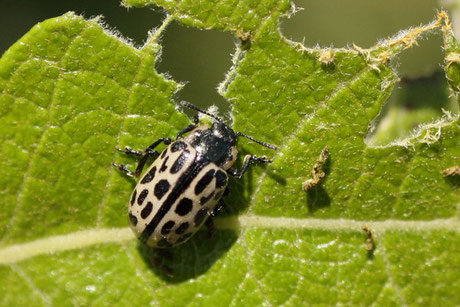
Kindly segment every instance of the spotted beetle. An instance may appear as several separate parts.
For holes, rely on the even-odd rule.
[[[241,170],[237,170],[232,167],[237,158],[237,138],[241,136],[249,139],[263,146],[276,150],[276,146],[260,141],[242,133],[233,131],[222,119],[183,100],[180,105],[210,116],[214,121],[210,127],[206,124],[199,125],[198,114],[194,118],[194,124],[187,126],[178,133],[175,142],[168,138],[161,138],[142,151],[137,151],[127,147],[117,150],[124,153],[141,157],[136,169],[133,173],[122,164],[112,163],[116,167],[131,177],[139,177],[148,158],[153,156],[155,160],[137,184],[131,196],[128,214],[131,228],[135,234],[141,241],[154,248],[167,248],[179,245],[189,239],[206,221],[210,217],[214,217],[220,210],[222,206],[221,198],[227,191],[228,174],[237,178],[241,177],[252,163],[268,163],[273,162],[264,156],[246,155]],[[161,154],[154,149],[161,143],[169,145]]]

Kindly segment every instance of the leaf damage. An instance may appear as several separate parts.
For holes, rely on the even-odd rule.
[[[364,141],[368,124],[374,117],[397,78],[388,65],[396,54],[414,45],[420,36],[437,28],[450,32],[448,18],[440,13],[437,20],[428,25],[412,29],[371,49],[310,49],[288,41],[279,35],[277,18],[284,13],[284,1],[270,6],[269,15],[255,26],[252,22],[255,18],[227,19],[224,25],[207,15],[204,21],[191,14],[171,14],[141,50],[130,49],[142,57],[136,72],[119,65],[138,61],[130,53],[100,70],[98,66],[104,64],[97,52],[71,56],[69,63],[66,92],[55,94],[60,110],[54,110],[53,134],[48,135],[39,145],[38,157],[54,157],[51,151],[65,141],[67,151],[57,151],[73,168],[61,168],[70,179],[47,173],[51,167],[41,169],[39,165],[53,166],[44,159],[34,164],[31,171],[49,176],[49,186],[35,179],[29,184],[14,239],[0,249],[1,264],[21,263],[33,279],[44,285],[51,272],[74,271],[84,264],[81,273],[90,272],[87,288],[99,295],[109,274],[95,274],[101,269],[117,273],[111,289],[150,289],[144,294],[150,299],[152,287],[156,291],[152,299],[160,305],[173,294],[182,293],[189,304],[212,296],[210,284],[223,283],[218,288],[228,290],[231,302],[239,303],[248,297],[225,285],[239,284],[243,292],[255,288],[272,296],[263,298],[265,303],[293,302],[302,295],[301,301],[315,303],[308,291],[313,288],[325,291],[340,278],[356,286],[353,295],[366,288],[366,297],[379,297],[366,283],[360,284],[360,274],[368,277],[371,271],[377,285],[392,276],[392,288],[405,288],[397,283],[408,276],[394,276],[393,264],[406,260],[406,265],[416,264],[424,268],[422,276],[438,276],[432,267],[425,265],[434,255],[419,255],[415,258],[406,252],[409,245],[423,252],[424,244],[436,243],[428,250],[445,260],[460,228],[449,204],[457,199],[441,175],[458,170],[448,151],[455,137],[454,129],[459,115],[447,114],[439,121],[419,128],[418,132],[398,146],[371,148]],[[222,233],[231,232],[228,240],[210,242],[198,239],[178,252],[174,265],[179,277],[174,282],[161,280],[148,265],[149,252],[139,248],[120,213],[126,211],[124,199],[128,199],[130,184],[109,169],[115,147],[129,144],[141,148],[155,135],[171,134],[188,121],[175,109],[171,97],[181,87],[153,70],[160,46],[155,43],[169,23],[176,19],[198,27],[213,27],[233,31],[243,39],[251,39],[250,48],[237,48],[234,65],[218,91],[232,101],[238,130],[266,134],[283,145],[274,165],[245,177],[244,191],[236,184],[237,194],[250,198],[250,213],[218,219],[217,226]],[[65,99],[79,97],[77,89],[90,91],[105,112],[92,111],[98,119],[78,125],[73,114],[89,114],[75,107],[84,104],[83,100],[67,105]],[[295,280],[290,298],[277,297],[275,291],[280,273]],[[372,263],[357,256],[362,242],[362,231],[366,231],[366,250],[375,250],[374,233],[379,235],[379,246]],[[77,46],[104,52],[110,44],[97,49],[105,34],[92,42],[97,30],[93,29]],[[318,191],[310,204],[300,187],[309,171],[313,178],[305,185]],[[78,281],[68,280],[65,290],[83,298],[91,296],[78,293]],[[88,85],[70,77],[91,71],[91,81]],[[331,140],[341,141],[331,158],[324,147]],[[103,85],[98,92],[90,90],[103,81],[116,87],[111,96]],[[425,186],[435,189],[434,194],[442,196],[441,202],[432,202]],[[451,51],[447,57],[447,69],[457,66],[457,59]],[[328,160],[334,170],[326,182],[324,166]],[[72,187],[63,198],[55,198],[63,185]],[[107,61],[124,51],[121,44],[118,49],[103,60]],[[47,289],[51,302],[58,301],[56,291]],[[270,123],[261,128],[268,117],[280,129],[270,129]],[[114,121],[109,127],[96,126],[108,118]],[[102,197],[98,188],[101,181],[106,183]],[[106,132],[95,139],[90,138],[99,130]],[[119,284],[117,280],[130,281],[130,287]],[[46,200],[52,201],[53,211],[46,208]],[[66,108],[73,111],[64,115],[57,113]],[[438,255],[441,240],[446,248]],[[71,138],[86,139],[80,145]],[[46,263],[46,272],[39,271],[42,263]],[[317,275],[326,280],[307,280]],[[118,244],[122,244],[125,253],[120,253]],[[427,210],[427,215],[420,214],[420,208]],[[347,303],[334,299],[328,303]],[[95,177],[86,176],[89,168]],[[90,164],[93,153],[97,163]],[[246,203],[233,200],[235,206]],[[397,293],[402,301],[406,293]],[[115,110],[117,103],[126,107]],[[59,135],[60,127],[68,129]],[[62,267],[50,269],[55,263]],[[114,67],[123,74],[113,73]],[[8,97],[20,98],[8,92]],[[243,151],[252,149],[249,143]],[[75,188],[76,178],[82,178]],[[47,210],[46,218],[39,214]],[[80,57],[89,61],[81,64]],[[386,262],[381,263],[382,251]],[[220,294],[219,303],[226,299]]]

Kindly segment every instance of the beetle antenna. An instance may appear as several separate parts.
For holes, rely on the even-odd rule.
[[[220,122],[225,124],[223,120],[215,115],[201,109],[190,103],[186,101],[180,101],[180,105],[204,114],[209,116],[215,119]]]
[[[278,150],[279,148],[277,146],[264,142],[257,140],[252,137],[247,135],[240,132],[237,132],[236,135],[237,137],[240,136],[247,138],[261,145],[274,150]]]
[[[204,114],[209,116],[222,123],[226,125],[224,121],[220,118],[217,116],[199,108],[192,104],[186,101],[180,101],[180,105]],[[236,137],[241,136],[249,139],[261,145],[274,150],[278,150],[278,147],[274,145],[254,139],[253,137],[247,135],[240,132],[236,132]]]

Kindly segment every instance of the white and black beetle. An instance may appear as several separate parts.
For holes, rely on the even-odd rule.
[[[191,237],[209,217],[214,217],[222,207],[221,199],[227,190],[228,174],[239,179],[252,163],[268,163],[272,161],[263,156],[246,155],[241,170],[232,169],[237,157],[237,138],[243,136],[263,146],[276,150],[276,146],[258,140],[239,132],[235,132],[218,117],[198,108],[190,103],[182,101],[180,105],[207,115],[215,120],[211,126],[205,125],[198,125],[198,115],[195,116],[194,124],[186,127],[179,132],[174,142],[169,138],[161,138],[148,147],[143,151],[137,151],[127,147],[118,151],[142,157],[134,173],[122,165],[112,164],[130,176],[139,177],[148,158],[153,156],[155,160],[135,187],[130,200],[129,209],[129,218],[132,230],[141,241],[152,247],[159,248],[167,248],[179,245]],[[153,149],[161,143],[170,145],[160,154]],[[190,131],[186,137],[182,136]]]

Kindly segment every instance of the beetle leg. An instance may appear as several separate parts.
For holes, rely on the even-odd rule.
[[[155,158],[159,156],[159,154],[157,151],[153,150],[146,150],[138,164],[138,165],[134,173],[134,177],[139,177],[143,169],[148,158],[152,156]]]
[[[205,223],[205,225],[207,229],[209,238],[214,238],[216,230],[214,222],[214,218],[211,214],[211,216],[209,216]]]
[[[113,163],[111,164],[116,167],[127,175],[133,177],[139,177],[148,158],[151,156],[158,157],[159,153],[153,150],[152,151],[148,151],[145,153],[143,153],[141,160],[140,160],[136,169],[135,172],[132,171],[126,168],[127,167],[123,164],[119,164]]]
[[[223,200],[221,199],[220,199],[217,205],[213,210],[209,212],[209,216],[205,223],[206,226],[208,231],[209,237],[213,238],[215,235],[216,230],[214,222],[214,218],[221,213],[225,206],[226,206]],[[228,190],[227,187],[223,195],[227,195],[225,194]]]
[[[121,149],[117,148],[118,151],[121,152],[125,153],[129,155],[143,156],[141,155],[144,154],[140,151],[133,150],[133,149],[127,146],[126,145],[125,149]]]
[[[159,144],[163,143],[168,145],[173,141],[169,138],[160,138],[149,146],[143,152],[134,150],[127,146],[123,149],[116,149],[119,151],[127,154],[134,155],[142,157],[139,162],[135,172],[132,171],[126,168],[125,164],[120,164],[113,163],[114,166],[125,173],[129,176],[134,177],[139,177],[148,158],[152,156],[156,158],[159,154],[154,148],[158,146]]]
[[[176,139],[182,139],[184,134],[189,132],[196,128],[198,126],[199,120],[198,114],[197,113],[194,117],[193,124],[186,127],[179,131],[176,137]]]
[[[149,146],[143,151],[138,151],[126,146],[124,150],[122,149],[117,148],[118,151],[121,152],[138,156],[142,156],[145,154],[150,152],[151,153],[159,144],[163,143],[167,145],[168,145],[173,141],[169,138],[160,138]]]
[[[166,145],[172,144],[170,143],[172,142],[171,138],[161,138],[159,139],[153,143],[148,147],[147,148],[144,152],[145,153],[149,151],[149,150],[153,151],[159,144],[164,143]]]
[[[227,196],[230,192],[230,190],[231,190],[229,185],[227,185],[222,196],[223,197]],[[225,205],[224,202],[223,204]]]
[[[196,114],[193,119],[193,123],[196,125],[198,125],[199,121],[199,116],[200,115]]]
[[[191,131],[196,128],[196,125],[192,124],[194,125],[190,125],[186,127],[179,131],[176,137],[176,139],[180,139],[183,138],[183,134],[187,133]]]
[[[125,173],[127,175],[131,177],[134,177],[135,175],[135,173],[128,169],[126,167],[124,164],[120,164],[112,163],[113,166],[117,168],[121,171]]]
[[[249,166],[255,163],[270,163],[273,161],[268,159],[264,156],[260,157],[258,157],[254,155],[246,155],[244,159],[243,165],[241,169],[241,170],[230,169],[226,171],[231,175],[239,179],[247,170]]]
[[[142,154],[143,155],[137,167],[134,175],[135,177],[139,177],[148,158],[152,156],[155,158],[158,157],[159,153],[155,150],[154,150],[159,144],[163,143],[166,145],[172,144],[170,143],[172,142],[171,138],[160,138],[149,146],[145,150]]]
[[[209,213],[210,218],[212,218],[218,216],[226,206],[225,202],[221,199],[220,199],[218,203],[214,209]],[[225,191],[224,194],[225,196]]]

